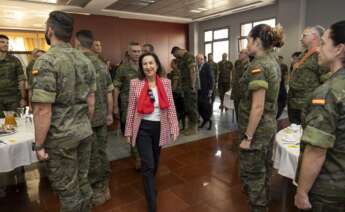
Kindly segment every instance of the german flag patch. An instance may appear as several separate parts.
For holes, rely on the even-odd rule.
[[[312,102],[312,104],[317,105],[325,105],[326,104],[326,100],[324,99],[313,99]]]
[[[262,70],[258,68],[259,69],[255,69],[251,70],[251,74],[253,74],[254,75],[262,72]]]
[[[39,71],[37,69],[33,69],[32,72],[32,74],[33,76],[38,75]]]

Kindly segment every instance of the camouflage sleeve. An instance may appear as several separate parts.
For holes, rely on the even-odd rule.
[[[20,61],[18,61],[20,60],[16,58],[16,66],[15,70],[16,68],[16,73],[18,81],[21,81],[26,79],[22,65]]]
[[[32,70],[33,81],[32,84],[32,102],[43,103],[53,103],[55,102],[56,94],[56,74],[54,69],[52,65],[48,60],[43,58],[39,58],[35,64]]]
[[[174,81],[175,80],[179,80],[179,78],[180,78],[178,73],[177,72],[176,70],[171,76],[173,77],[171,77],[172,79],[170,80]]]
[[[27,88],[30,89],[31,89],[32,80],[31,77],[31,73],[33,68],[33,64],[31,61],[26,68],[25,71],[27,72],[25,72],[27,83]]]
[[[254,90],[263,89],[267,90],[268,88],[268,83],[265,76],[263,67],[259,65],[254,65],[248,69],[249,73],[249,90]]]
[[[331,94],[327,94],[326,97],[322,96],[315,95],[312,101],[311,106],[309,112],[306,117],[306,127],[303,132],[303,135],[301,140],[308,144],[325,149],[332,148],[335,142],[336,136],[335,138],[336,122],[336,117],[338,117],[336,108],[336,104],[334,104],[336,100]]]
[[[193,56],[189,56],[188,59],[188,65],[187,65],[189,70],[196,67],[196,65],[195,58]]]
[[[116,72],[115,79],[114,77],[113,83],[114,87],[118,89],[119,91],[122,86],[122,80],[124,72],[123,68],[120,66]]]
[[[88,67],[90,71],[90,77],[89,86],[90,92],[95,92],[97,90],[96,77],[96,72],[95,68],[91,62],[89,62],[88,65]]]
[[[229,69],[232,70],[233,70],[234,66],[232,62],[229,61]]]
[[[112,81],[111,78],[109,71],[106,70],[106,74],[107,86],[107,91],[110,92],[114,90],[114,86]]]

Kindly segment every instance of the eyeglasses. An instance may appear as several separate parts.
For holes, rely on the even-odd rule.
[[[155,98],[153,94],[153,92],[150,88],[148,91],[148,93],[149,97],[152,102],[155,102]]]

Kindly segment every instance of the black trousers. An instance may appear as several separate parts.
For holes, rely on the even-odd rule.
[[[158,168],[160,153],[160,148],[159,144],[160,136],[160,122],[142,120],[137,137],[136,145],[141,159],[141,172],[143,177],[144,183],[144,188],[149,212],[156,212],[157,200],[156,202],[157,196],[155,186],[155,176]]]
[[[211,118],[213,112],[212,109],[212,100],[206,93],[206,95],[199,92],[198,95],[198,111],[204,122],[209,121]]]
[[[290,123],[293,123],[299,125],[301,124],[301,121],[302,111],[297,109],[293,109],[289,107],[288,108],[288,115]]]

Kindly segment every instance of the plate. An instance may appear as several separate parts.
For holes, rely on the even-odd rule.
[[[0,137],[3,136],[11,135],[12,134],[16,133],[16,130],[14,129],[10,130],[0,129]]]

